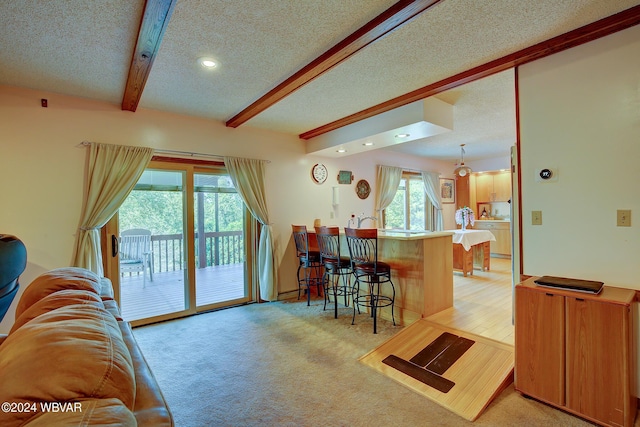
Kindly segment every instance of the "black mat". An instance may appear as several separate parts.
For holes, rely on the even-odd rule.
[[[409,361],[400,358],[394,355],[388,355],[382,362],[401,372],[402,372],[411,377],[444,393],[446,393],[452,389],[455,383],[417,365]]]
[[[447,332],[444,332],[417,354],[408,361],[394,355],[390,355],[381,362],[441,392],[446,393],[452,389],[455,383],[441,376],[476,342]]]

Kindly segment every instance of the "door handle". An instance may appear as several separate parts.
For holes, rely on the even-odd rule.
[[[111,236],[112,250],[112,257],[116,257],[118,254],[118,243],[119,245],[118,238],[114,235]]]

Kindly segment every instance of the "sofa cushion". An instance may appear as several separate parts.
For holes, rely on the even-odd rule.
[[[120,312],[120,310],[115,300],[103,300],[102,303],[103,304],[105,309],[111,313],[117,321],[122,321],[124,320]]]
[[[105,427],[121,427],[136,426],[137,422],[132,412],[119,400],[114,398],[104,399],[81,400],[74,402],[65,403],[63,407],[66,410],[57,412],[53,410],[46,412],[42,412],[30,419],[25,426],[32,427],[54,427],[58,426],[63,427],[78,426],[97,425]]]
[[[101,287],[100,294],[101,297],[106,300],[112,300],[115,298],[112,283],[110,279],[103,277],[102,277],[99,282]]]
[[[100,279],[98,275],[86,269],[74,267],[66,267],[49,271],[39,276],[28,286],[25,289],[16,308],[16,319],[29,307],[49,294],[62,290],[76,289],[94,292],[95,294],[100,295],[101,289]]]
[[[90,398],[117,398],[133,411],[136,388],[132,361],[116,320],[107,310],[91,305],[83,304],[62,307],[36,317],[9,335],[0,348],[0,370],[2,377],[0,384],[0,401],[23,403],[42,402],[62,402]],[[0,425],[14,425],[33,417],[30,413],[0,413]]]
[[[93,292],[81,290],[61,290],[48,295],[36,302],[24,311],[16,319],[14,324],[11,329],[10,333],[16,330],[29,321],[43,314],[62,307],[71,305],[84,304],[92,305],[98,307],[102,307],[103,303],[100,297]]]

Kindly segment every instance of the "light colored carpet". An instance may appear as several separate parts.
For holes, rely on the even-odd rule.
[[[333,319],[333,310],[322,311],[322,300],[312,300],[312,306],[294,300],[242,306],[134,329],[134,334],[164,393],[178,427],[233,426],[492,426],[586,426],[591,424],[538,402],[521,397],[510,385],[475,422],[469,422],[359,362],[358,358],[386,341],[402,328],[383,320],[379,320],[377,336],[372,333],[372,319],[365,314],[357,315],[355,327],[351,325],[351,308],[340,308],[339,319]]]

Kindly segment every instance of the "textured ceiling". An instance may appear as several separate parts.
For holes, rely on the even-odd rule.
[[[444,0],[367,47],[242,125],[298,134],[320,126],[639,4],[639,0]],[[281,82],[395,3],[387,0],[178,0],[138,106],[226,121]],[[141,0],[13,0],[0,2],[0,83],[107,101],[120,105],[145,3]],[[506,156],[515,140],[515,100],[513,71],[507,71],[437,95],[454,106],[454,132],[393,147],[397,151],[447,160],[459,158],[461,142],[466,144],[466,159]],[[195,60],[203,55],[218,59],[220,66],[207,72]]]

